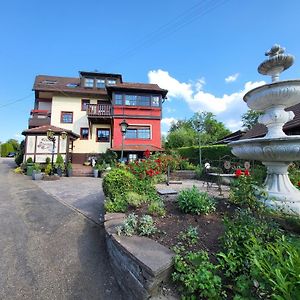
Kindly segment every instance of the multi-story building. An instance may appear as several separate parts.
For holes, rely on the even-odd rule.
[[[56,138],[54,146],[55,155],[60,153],[74,163],[83,163],[89,157],[103,153],[110,149],[120,154],[123,147],[125,159],[133,159],[141,156],[146,149],[153,152],[161,150],[161,130],[162,104],[166,97],[167,91],[155,84],[135,83],[123,82],[121,74],[112,74],[93,72],[79,72],[79,78],[75,78],[40,75],[36,76],[33,88],[35,95],[34,108],[31,112],[28,129],[23,132],[26,137],[25,160],[32,156],[34,161],[42,162],[51,155],[53,145],[48,139],[46,134],[49,129],[53,131]],[[124,119],[128,125],[126,133],[123,140],[120,128],[120,124]],[[61,134],[64,130],[67,134],[67,138],[63,140]]]

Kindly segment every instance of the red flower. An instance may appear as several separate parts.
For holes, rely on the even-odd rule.
[[[246,176],[250,176],[250,173],[248,169],[247,168],[244,172],[245,177]]]
[[[150,156],[150,151],[147,149],[144,153],[144,157],[148,159]]]
[[[243,173],[241,169],[237,169],[235,172],[235,176],[238,177],[242,175],[243,175]]]
[[[298,187],[300,187],[300,180],[298,183]]]

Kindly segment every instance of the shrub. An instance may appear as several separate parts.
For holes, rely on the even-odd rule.
[[[141,204],[147,201],[146,197],[139,194],[135,192],[128,192],[126,195],[126,200],[129,205],[135,208],[139,207]]]
[[[19,166],[23,163],[24,157],[25,148],[25,144],[24,139],[20,144],[20,146],[17,152],[15,159],[15,163]]]
[[[44,170],[46,175],[50,175],[52,170],[52,165],[51,164],[47,164],[45,168],[45,170]]]
[[[209,197],[207,193],[203,192],[201,192],[194,186],[190,189],[186,189],[181,191],[178,196],[177,201],[179,207],[181,211],[185,213],[200,214],[207,214],[215,210],[215,205],[213,200]]]
[[[123,197],[115,197],[114,200],[110,200],[109,198],[106,199],[104,205],[106,212],[111,212],[109,213],[116,212],[126,212],[128,207],[128,204],[125,198]]]
[[[26,161],[26,163],[33,163],[33,161],[32,157],[29,157]]]
[[[45,163],[48,164],[52,163],[51,162],[51,159],[48,157],[46,157]]]
[[[162,201],[153,201],[149,204],[148,209],[148,213],[153,216],[161,216],[159,217],[165,216],[166,212],[164,205]]]
[[[65,167],[64,160],[61,154],[58,154],[56,158],[55,165],[55,166],[58,170],[59,167],[63,172],[65,169]]]
[[[264,202],[267,198],[267,192],[262,189],[263,188],[258,187],[257,183],[253,180],[251,176],[247,176],[241,175],[233,181],[231,185],[229,198],[231,202],[242,207],[249,208],[257,210],[265,210]]]
[[[221,279],[217,274],[217,268],[209,260],[208,253],[204,251],[194,252],[186,252],[184,247],[175,247],[174,268],[175,270],[172,274],[172,280],[179,284],[184,296],[182,299],[224,299],[224,294],[221,289],[222,288]]]
[[[113,200],[119,196],[120,197],[125,197],[128,192],[132,191],[136,180],[133,174],[124,169],[116,168],[114,169],[113,169],[104,177],[103,182],[103,189],[105,196],[111,199],[112,202]]]
[[[183,241],[189,244],[189,245],[193,245],[196,244],[199,238],[198,231],[198,227],[189,226],[187,230],[184,232],[182,232],[179,234],[179,238]]]
[[[255,165],[251,170],[251,174],[253,181],[258,182],[256,183],[260,186],[262,186],[266,178],[267,172],[267,170],[265,166],[261,165]]]
[[[286,239],[284,236],[272,243],[270,243],[263,247],[253,238],[253,245],[246,247],[250,252],[250,265],[251,263],[250,271],[251,277],[258,282],[261,294],[271,297],[274,299],[300,299],[300,282],[299,278],[300,270],[300,250],[292,244],[286,240]]]
[[[153,234],[157,231],[157,229],[154,224],[152,217],[148,215],[144,215],[140,218],[139,222],[138,231],[139,235],[144,236],[149,236]]]
[[[14,169],[14,173],[17,174],[23,174],[23,169],[20,167],[18,167]]]
[[[41,172],[41,165],[37,163],[34,163],[33,168],[33,170],[37,172]]]

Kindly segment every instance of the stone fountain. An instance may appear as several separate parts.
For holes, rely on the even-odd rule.
[[[291,162],[300,160],[300,136],[287,136],[283,131],[283,125],[294,118],[294,113],[284,109],[300,103],[300,80],[279,80],[279,75],[293,64],[295,58],[291,55],[285,53],[285,49],[275,44],[265,55],[269,58],[259,65],[258,72],[264,75],[270,75],[272,78],[272,83],[258,87],[248,92],[243,98],[249,108],[263,113],[259,118],[258,122],[266,125],[268,131],[265,137],[261,138],[249,139],[242,140],[230,143],[233,154],[242,159],[248,159],[260,161],[267,167],[267,177],[264,185],[269,194],[267,202],[267,205],[300,215],[300,192],[290,181],[288,174],[288,167]]]

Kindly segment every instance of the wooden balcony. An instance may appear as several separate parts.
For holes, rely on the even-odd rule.
[[[31,128],[37,127],[45,125],[50,125],[51,123],[51,113],[47,110],[32,110],[31,113],[31,117],[30,115],[28,127]]]
[[[88,118],[91,122],[96,123],[107,123],[111,122],[112,118],[112,105],[110,104],[91,104],[87,105],[87,110],[86,110]]]

